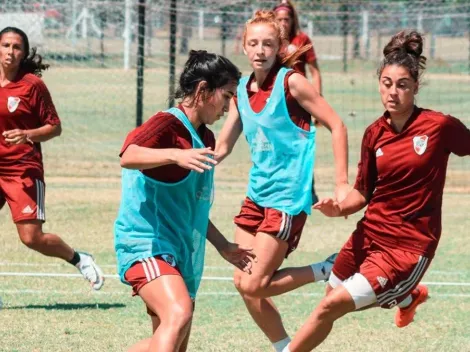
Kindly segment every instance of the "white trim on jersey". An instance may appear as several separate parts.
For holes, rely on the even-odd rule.
[[[413,271],[410,276],[406,279],[398,283],[395,287],[388,290],[383,293],[378,295],[377,298],[378,302],[382,305],[388,301],[392,301],[400,296],[404,294],[412,287],[416,285],[419,281],[427,266],[429,259],[424,257],[420,256],[416,265]]]
[[[36,187],[36,201],[37,205],[36,214],[36,218],[39,220],[45,221],[45,188],[44,183],[40,180],[36,179],[35,181]]]

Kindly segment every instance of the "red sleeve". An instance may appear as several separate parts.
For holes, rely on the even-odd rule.
[[[143,124],[132,131],[127,136],[123,146],[119,155],[122,156],[129,145],[134,144],[142,147],[153,148],[171,148],[177,146],[177,138],[180,133],[186,130],[180,121],[176,117],[171,114],[163,112],[159,112]]]
[[[451,153],[455,154],[459,156],[465,156],[470,155],[470,130],[458,119],[451,116],[446,116],[443,121],[441,126],[442,130],[444,145],[447,150]]]
[[[354,188],[357,190],[365,193],[368,201],[370,200],[374,191],[378,173],[376,166],[375,152],[374,150],[373,141],[374,129],[370,127],[366,130],[363,138],[361,148],[361,158],[358,165],[358,171]]]
[[[31,97],[30,103],[35,114],[39,119],[41,125],[59,125],[60,121],[59,117],[57,113],[50,94],[49,91],[44,83],[41,79],[37,79],[34,83],[31,90]]]

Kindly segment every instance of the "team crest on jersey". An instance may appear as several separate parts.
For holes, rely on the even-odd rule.
[[[17,108],[20,102],[20,98],[16,97],[8,97],[7,106],[9,112],[13,113]]]
[[[425,151],[427,147],[428,140],[428,136],[426,135],[422,135],[424,136],[415,136],[413,139],[414,150],[418,155],[422,155]]]

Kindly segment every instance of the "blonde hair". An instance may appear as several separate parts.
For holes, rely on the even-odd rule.
[[[285,47],[288,42],[288,38],[287,34],[285,30],[276,20],[276,16],[274,11],[258,10],[251,19],[246,22],[244,31],[243,36],[243,46],[246,42],[246,37],[248,26],[258,24],[266,24],[271,26],[275,29],[279,43],[279,48]],[[290,67],[294,66],[298,61],[299,57],[309,50],[312,46],[310,43],[309,45],[305,45],[299,48],[293,52],[288,54],[283,53],[280,49],[278,56],[278,60],[283,66]]]

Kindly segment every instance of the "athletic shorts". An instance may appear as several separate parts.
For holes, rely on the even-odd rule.
[[[139,290],[148,283],[161,276],[168,275],[182,275],[176,265],[176,262],[173,256],[169,255],[159,255],[154,257],[143,259],[134,263],[126,272],[124,276],[125,280],[132,286],[133,291],[132,296],[138,295]],[[147,309],[147,313],[152,316],[157,316],[148,306]]]
[[[35,171],[30,173],[30,175],[18,176],[0,176],[0,210],[6,202],[8,204],[11,211],[12,218],[15,223],[25,220],[39,220],[45,223],[45,185],[43,175],[40,173]]]
[[[417,254],[395,248],[389,248],[375,242],[359,232],[355,232],[341,249],[333,267],[332,279],[339,279],[348,290],[356,301],[357,296],[368,292],[376,298],[375,302],[383,308],[392,308],[406,298],[419,283],[430,264],[432,260]],[[361,281],[364,277],[368,282]],[[356,304],[357,309],[362,308]],[[367,287],[358,287],[362,285]]]
[[[259,232],[266,233],[287,242],[289,247],[285,258],[296,249],[300,240],[301,235],[308,215],[304,211],[297,215],[293,216],[272,208],[265,208],[258,205],[247,197],[242,205],[240,213],[234,218],[234,222],[237,226],[254,235]]]

